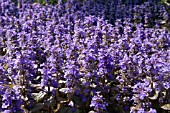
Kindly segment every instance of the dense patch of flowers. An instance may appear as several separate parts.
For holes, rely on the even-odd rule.
[[[166,29],[170,22],[170,18],[164,6],[158,4],[158,0],[150,0],[146,1],[140,0],[89,0],[81,2],[77,0],[69,0],[63,5],[60,1],[56,6],[48,5],[43,6],[35,3],[24,3],[19,9],[14,3],[9,0],[1,0],[0,3],[0,112],[8,113],[39,112],[55,112],[68,113],[72,112],[77,113],[85,113],[89,112],[104,113],[122,113],[126,112],[137,113],[150,113],[163,112],[163,110],[170,110],[170,32]]]

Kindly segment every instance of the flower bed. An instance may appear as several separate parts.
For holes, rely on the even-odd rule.
[[[64,4],[59,2],[56,6],[48,5],[43,6],[36,3],[23,4],[19,9],[14,3],[9,0],[1,0],[0,3],[0,112],[7,113],[25,113],[29,112],[42,113],[94,113],[159,113],[170,110],[170,34],[168,30],[169,15],[164,6],[159,4],[154,0],[150,0],[143,2],[140,0],[122,0],[118,1],[110,0],[107,1],[103,0],[90,0],[81,2],[74,0],[65,2]]]

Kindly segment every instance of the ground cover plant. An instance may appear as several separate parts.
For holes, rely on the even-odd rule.
[[[5,113],[168,113],[170,109],[170,34],[169,30],[170,20],[169,14],[164,5],[160,5],[158,0],[86,0],[82,1],[76,0],[69,0],[66,2],[58,1],[57,5],[35,3],[27,2],[23,3],[19,6],[10,0],[1,0],[0,3],[0,112]]]

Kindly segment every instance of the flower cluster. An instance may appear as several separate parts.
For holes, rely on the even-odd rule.
[[[103,96],[99,94],[101,92],[97,92],[96,91],[97,95],[93,97],[91,102],[90,107],[94,107],[94,111],[95,110],[98,112],[103,112],[103,110],[106,110],[106,106],[107,106],[109,105],[105,102],[103,102],[104,100]]]
[[[59,0],[57,5],[42,5],[35,3],[23,3],[21,7],[17,7],[14,3],[9,0],[1,0],[0,3],[0,103],[0,112],[8,113],[31,112],[47,111],[52,113],[55,112],[86,112],[93,111],[97,113],[107,112],[107,113],[128,111],[132,113],[152,113],[161,112],[164,110],[169,110],[170,96],[170,33],[167,28],[170,23],[168,14],[163,5],[159,5],[157,0],[149,0],[144,2],[143,0],[86,0],[82,1],[76,0],[69,0],[64,4]]]

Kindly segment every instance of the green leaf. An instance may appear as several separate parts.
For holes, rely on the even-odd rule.
[[[50,96],[48,99],[43,101],[43,102],[45,105],[55,107],[53,106],[57,103],[56,102],[53,96]]]
[[[43,99],[46,94],[47,93],[40,91],[42,92],[36,93],[32,93],[32,95],[37,102],[38,102]]]
[[[73,89],[69,88],[63,88],[59,89],[59,91],[66,94],[69,93],[73,92]]]
[[[22,105],[21,108],[23,111],[22,113],[29,113],[29,112],[25,107],[24,109],[24,105]]]
[[[81,102],[82,104],[82,99],[79,97],[75,95],[72,97],[73,103],[74,103],[79,106],[80,106]]]
[[[34,106],[30,111],[32,113],[32,112],[36,112],[40,110],[44,107],[44,104],[43,103],[39,103],[35,105]]]
[[[67,2],[67,0],[62,0],[62,4],[63,3]]]
[[[60,109],[59,112],[60,113],[68,113],[69,107],[64,107]]]
[[[170,104],[166,104],[160,107],[163,109],[166,110],[170,110]]]
[[[74,112],[72,109],[69,109],[67,113],[80,113],[79,110],[80,109],[76,109]]]
[[[159,92],[160,91],[155,91],[157,92],[153,95],[155,96],[149,97],[149,99],[154,100],[156,100],[158,98]]]
[[[165,4],[169,6],[170,6],[170,0],[164,0]]]

